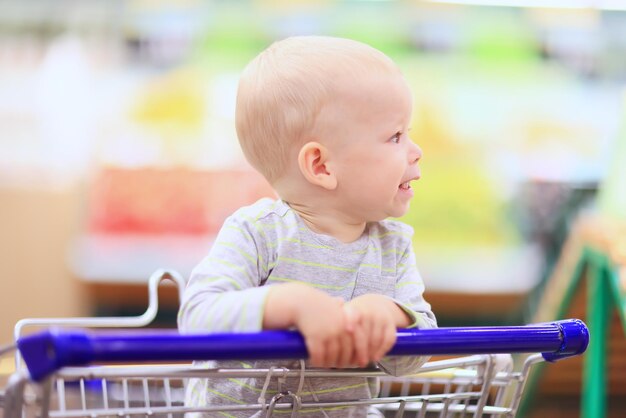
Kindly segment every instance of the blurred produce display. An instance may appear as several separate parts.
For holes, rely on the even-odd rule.
[[[104,168],[98,173],[91,188],[90,210],[88,230],[93,233],[106,234],[189,234],[208,235],[217,233],[225,218],[238,208],[264,197],[274,197],[272,189],[262,177],[255,172],[246,170],[229,170],[207,171],[191,170],[183,168],[161,169],[150,168],[138,169]]]

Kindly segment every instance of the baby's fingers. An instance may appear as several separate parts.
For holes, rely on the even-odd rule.
[[[382,336],[381,334],[382,340],[380,346],[379,346],[375,355],[378,361],[380,361],[393,347],[396,341],[397,336],[396,332],[396,328],[392,326],[386,326],[382,331]]]
[[[325,354],[324,345],[318,340],[312,340],[308,339],[305,341],[307,348],[307,352],[308,350],[310,364],[315,367],[323,367]]]
[[[335,339],[330,339],[325,345],[325,353],[324,358],[322,363],[322,367],[328,368],[333,367],[337,367],[339,359],[341,346],[339,341]]]
[[[385,347],[383,346],[385,334],[384,335],[385,327],[381,324],[373,324],[371,328],[370,335],[369,348],[371,357],[373,361],[379,361],[384,353]]]
[[[358,311],[354,309],[349,305],[344,305],[344,317],[345,321],[346,331],[351,333],[355,331],[361,321],[361,317]]]
[[[368,337],[366,330],[363,326],[357,326],[352,333],[353,340],[354,354],[354,360],[359,367],[364,367],[368,364],[370,360],[369,356],[370,356]]]
[[[337,367],[341,368],[345,368],[349,366],[354,364],[354,341],[352,335],[345,333],[340,339],[340,351],[338,360]]]

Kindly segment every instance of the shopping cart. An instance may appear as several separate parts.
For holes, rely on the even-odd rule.
[[[18,338],[17,346],[27,368],[18,367],[9,380],[4,396],[4,418],[16,418],[24,416],[59,417],[150,416],[182,417],[185,413],[196,412],[209,416],[305,416],[312,410],[336,411],[353,406],[372,406],[385,416],[402,417],[444,417],[515,416],[530,368],[541,361],[552,361],[583,353],[588,343],[588,330],[580,320],[566,320],[547,324],[504,327],[443,328],[431,330],[399,330],[396,344],[388,355],[452,355],[456,357],[427,362],[416,375],[400,378],[388,376],[378,369],[309,369],[305,368],[306,348],[301,334],[291,331],[268,331],[250,334],[179,335],[174,331],[141,330],[137,331],[71,329],[54,327]],[[245,403],[237,399],[225,405],[185,406],[185,384],[189,378],[231,379],[257,378],[264,382],[256,403]],[[308,377],[330,379],[350,377],[379,378],[381,392],[373,399],[342,399],[338,401],[309,401],[302,396],[303,384]],[[189,360],[259,360],[264,359],[293,359],[297,367],[210,369],[190,364]],[[528,356],[518,370],[513,368],[512,353],[539,353]],[[108,321],[100,319],[99,326]]]

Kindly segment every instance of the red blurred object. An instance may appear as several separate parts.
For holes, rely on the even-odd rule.
[[[261,175],[251,170],[230,170],[202,171],[180,168],[165,169],[151,168],[135,169],[113,168],[104,168],[97,174],[91,191],[90,208],[88,227],[91,233],[124,234],[132,233],[145,234],[209,234],[217,232],[226,217],[240,207],[254,202],[263,197],[275,197],[275,193]]]

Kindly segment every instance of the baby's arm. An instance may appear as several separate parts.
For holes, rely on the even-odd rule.
[[[263,311],[269,288],[261,285],[262,279],[267,276],[268,264],[267,250],[253,224],[231,216],[225,222],[212,246],[209,254],[194,270],[185,290],[178,317],[179,330],[184,333],[203,332],[256,332],[262,329]]]

